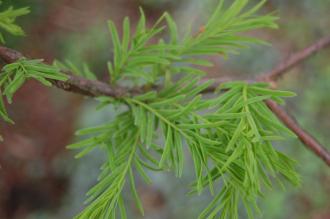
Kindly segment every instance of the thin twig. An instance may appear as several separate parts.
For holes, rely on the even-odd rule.
[[[82,94],[82,95],[94,97],[95,96],[109,96],[117,98],[129,95],[129,92],[125,89],[121,87],[116,86],[116,87],[111,86],[103,82],[95,80],[89,80],[82,77],[76,76],[69,72],[64,72],[69,75],[69,79],[66,81],[51,80],[52,84],[53,84],[57,87],[66,91]],[[23,54],[15,50],[6,47],[0,46],[0,57],[5,63],[9,64],[14,62],[19,59],[24,57]]]
[[[294,118],[294,117],[290,116],[285,110],[276,103],[274,101],[268,100],[266,102],[267,105],[272,111],[288,128],[294,132],[305,146],[311,150],[319,157],[324,160],[325,163],[329,166],[330,166],[330,153],[312,136],[306,131],[301,128]]]
[[[317,53],[318,52],[328,47],[330,47],[330,35],[329,35],[317,41],[308,47],[297,52],[285,59],[279,64],[274,68],[271,71],[263,73],[258,77],[254,80],[249,80],[243,79],[243,81],[252,82],[258,81],[267,82],[274,82],[280,79],[284,74],[289,72],[289,70],[296,66]],[[225,82],[232,81],[233,79],[234,78],[224,77],[220,77],[216,78],[213,78],[214,83],[206,90],[204,91],[209,92],[211,92],[215,90],[219,85]],[[208,78],[207,78],[203,80],[201,81],[203,82],[208,80]],[[241,79],[236,79],[239,80]]]
[[[288,58],[283,60],[279,65],[272,70],[261,75],[258,79],[262,81],[272,82],[277,81],[277,80],[291,69],[307,59],[321,50],[326,48],[330,46],[330,35],[319,40],[308,47],[292,55]]]
[[[273,101],[269,100],[265,102],[272,111],[290,130],[294,132],[304,145],[312,151],[319,157],[330,167],[330,154],[328,150],[322,145],[308,132],[301,128],[297,121],[294,117],[290,115],[281,107]],[[281,78],[284,74],[289,72],[289,70],[301,63],[315,54],[321,50],[326,48],[330,46],[330,35],[319,40],[308,47],[294,54],[287,59],[284,60],[279,64],[274,69],[267,73],[261,74],[261,76],[257,78],[257,81],[275,82]]]

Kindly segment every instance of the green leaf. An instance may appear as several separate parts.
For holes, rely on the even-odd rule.
[[[169,15],[171,14],[165,13],[165,18],[167,22],[170,33],[171,42],[172,44],[176,44],[178,41],[178,33],[177,26],[175,22],[171,16]]]
[[[132,169],[129,170],[130,181],[131,191],[133,195],[134,199],[138,209],[139,209],[140,213],[144,216],[144,210],[140,199],[137,191],[135,185],[134,175],[133,174]]]

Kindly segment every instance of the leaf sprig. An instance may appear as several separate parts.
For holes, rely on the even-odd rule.
[[[102,167],[102,172],[99,178],[99,183],[89,191],[89,199],[86,201],[91,204],[76,218],[116,218],[116,209],[118,206],[121,218],[126,218],[126,214],[124,202],[121,194],[126,181],[129,181],[132,193],[142,214],[144,213],[143,208],[136,189],[133,171],[133,167],[147,183],[152,183],[144,169],[159,170],[157,161],[147,150],[141,143],[140,136],[140,131],[134,124],[134,120],[130,112],[124,112],[113,121],[105,125],[85,129],[77,132],[78,135],[89,135],[90,137],[80,142],[67,146],[72,149],[83,148],[82,152],[75,157],[79,158],[85,155],[96,147],[100,145],[106,152],[108,160]]]
[[[221,55],[226,56],[249,43],[263,43],[263,41],[251,37],[239,36],[242,31],[252,30],[262,28],[276,28],[277,26],[274,22],[277,18],[271,15],[255,16],[255,14],[262,6],[265,2],[264,0],[254,7],[246,11],[248,0],[235,0],[228,9],[224,9],[224,0],[220,0],[217,8],[201,31],[196,34],[188,34],[182,39],[180,38],[177,25],[174,20],[168,13],[164,13],[151,28],[147,28],[145,15],[142,9],[140,9],[141,16],[138,22],[135,33],[131,35],[129,17],[124,19],[122,27],[122,39],[120,39],[118,31],[115,25],[112,21],[108,22],[110,32],[113,46],[113,62],[108,62],[108,68],[112,84],[124,79],[137,79],[140,84],[149,83],[153,84],[157,82],[162,78],[167,82],[176,74],[186,74],[201,75],[206,74],[197,67],[204,66],[212,66],[212,64],[203,57],[211,55]],[[166,33],[169,35],[168,40],[160,38]]]
[[[271,142],[284,140],[285,136],[294,138],[294,134],[280,123],[263,101],[267,99],[272,99],[282,103],[281,97],[287,97],[295,95],[291,92],[277,91],[267,89],[268,84],[257,84],[249,85],[245,83],[237,82],[224,84],[223,88],[229,89],[219,100],[222,104],[216,114],[207,116],[211,123],[218,122],[222,114],[230,113],[233,114],[240,114],[243,116],[227,120],[229,125],[223,128],[227,133],[217,137],[223,141],[222,147],[209,147],[208,154],[210,158],[214,163],[214,167],[211,171],[213,180],[220,179],[222,180],[223,187],[210,204],[201,214],[199,218],[215,218],[220,212],[220,218],[238,218],[238,212],[237,207],[241,200],[246,208],[249,218],[253,218],[253,209],[257,212],[259,212],[255,199],[263,193],[262,189],[265,187],[272,188],[272,181],[270,177],[275,178],[282,184],[280,178],[277,177],[278,173],[294,185],[299,185],[300,179],[294,169],[295,163],[293,160],[274,148]],[[198,184],[205,186],[210,185],[209,176],[204,176],[203,181],[193,183],[193,191],[198,191]]]
[[[8,64],[3,67],[0,73],[0,114],[1,118],[8,122],[13,123],[13,121],[9,118],[3,99],[4,95],[7,99],[8,103],[12,103],[12,99],[17,90],[29,79],[34,79],[46,86],[51,86],[51,80],[59,80],[64,81],[68,79],[68,76],[60,72],[58,68],[44,64],[41,59],[30,60],[23,58],[11,64]]]
[[[19,17],[27,14],[31,12],[30,11],[28,7],[18,8],[20,9],[14,9],[13,7],[9,7],[9,8],[1,12],[0,13],[0,28],[5,31],[15,36],[22,36],[24,35],[24,31],[23,30],[20,26],[15,23],[17,18]],[[5,40],[3,35],[4,34],[0,32],[0,42],[4,44]],[[0,3],[1,5],[1,0]]]
[[[58,68],[44,64],[42,59],[38,59],[32,60],[24,59],[20,59],[14,63],[6,65],[2,70],[0,77],[0,85],[3,89],[3,93],[7,98],[8,102],[10,103],[12,102],[12,98],[14,94],[24,83],[28,79],[35,79],[40,82],[46,86],[50,86],[53,84],[48,80],[57,80],[64,81],[68,79],[68,76],[60,72]]]

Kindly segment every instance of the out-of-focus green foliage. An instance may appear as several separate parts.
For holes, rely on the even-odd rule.
[[[22,28],[15,23],[16,19],[21,16],[28,14],[30,11],[28,7],[21,8],[17,9],[12,8],[14,7],[9,7],[9,8],[1,12],[0,13],[0,28],[4,31],[16,36],[23,36],[24,34],[24,32]],[[0,32],[0,42],[4,44],[5,40],[3,35],[4,34]],[[0,1],[0,6],[2,2],[3,1]]]

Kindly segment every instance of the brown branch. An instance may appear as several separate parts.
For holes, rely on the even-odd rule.
[[[135,94],[141,92],[141,89],[137,89],[132,92],[120,87],[112,87],[104,82],[98,81],[88,80],[71,74],[69,80],[65,82],[53,80],[52,83],[57,87],[64,90],[81,94],[88,96],[96,96],[103,95],[115,97],[122,97],[131,94]],[[279,106],[275,102],[267,101],[267,105],[284,124],[295,133],[305,146],[312,150],[315,154],[321,158],[330,166],[330,153],[311,135],[300,127],[294,118],[290,116]],[[270,72],[264,74],[256,79],[256,81],[260,81],[273,82],[277,80],[290,69],[302,62],[316,53],[330,45],[330,35],[320,40],[314,44],[301,51],[294,54],[289,59],[285,60]],[[11,63],[24,56],[22,54],[14,50],[0,46],[0,58],[7,63]],[[214,91],[220,84],[231,79],[226,78],[224,79],[220,78],[215,80],[215,83],[206,91],[209,92]]]
[[[330,167],[330,154],[328,150],[322,145],[308,132],[301,128],[294,117],[289,115],[285,110],[273,101],[269,100],[265,102],[272,111],[290,130],[294,132],[304,145],[312,151],[319,157]],[[321,50],[326,48],[330,46],[330,36],[327,36],[314,43],[308,47],[294,54],[287,59],[283,60],[279,65],[269,72],[261,75],[257,80],[258,81],[275,82],[291,69],[304,61]]]
[[[290,116],[287,112],[276,103],[274,101],[268,100],[266,102],[267,105],[272,111],[288,128],[294,132],[305,146],[311,150],[318,156],[329,166],[330,166],[330,153],[312,136],[306,131],[301,128],[294,118],[294,117]]]
[[[308,47],[292,55],[288,58],[284,60],[272,70],[261,75],[258,79],[259,80],[263,81],[272,82],[276,81],[282,76],[294,67],[299,64],[306,60],[308,58],[325,48],[330,46],[330,35],[325,37],[314,43]]]
[[[69,75],[69,79],[66,81],[51,80],[52,84],[61,89],[71,92],[82,94],[82,95],[94,97],[95,96],[103,96],[101,95],[109,96],[117,98],[129,95],[129,92],[125,89],[121,87],[113,87],[103,82],[95,80],[89,80],[82,77],[76,76],[69,72],[64,72]],[[5,63],[9,64],[14,62],[19,59],[25,57],[21,53],[15,50],[1,46],[0,47],[0,57]]]

